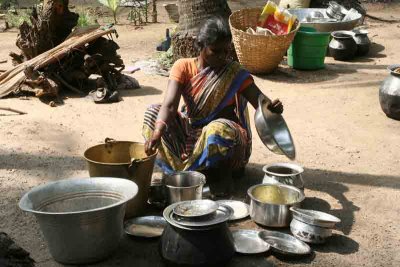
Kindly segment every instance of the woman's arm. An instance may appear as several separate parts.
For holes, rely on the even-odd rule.
[[[283,111],[283,106],[279,99],[276,99],[273,101],[263,94],[261,91],[253,81],[242,93],[242,95],[250,102],[252,106],[256,109],[258,108],[258,99],[260,95],[264,95],[266,99],[267,99],[269,103],[268,107],[272,112],[277,113],[282,113]]]
[[[164,100],[158,114],[157,120],[155,124],[155,129],[150,140],[146,140],[145,146],[145,150],[146,154],[150,155],[154,153],[158,147],[161,141],[161,137],[167,126],[170,120],[174,118],[177,112],[181,95],[181,87],[182,87],[180,83],[174,80],[169,80]]]

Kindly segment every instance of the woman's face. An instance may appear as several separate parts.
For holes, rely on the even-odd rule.
[[[226,59],[229,49],[231,43],[229,39],[224,41],[220,41],[206,47],[201,50],[200,55],[202,58],[207,64],[209,66],[213,68],[223,67],[226,63]]]

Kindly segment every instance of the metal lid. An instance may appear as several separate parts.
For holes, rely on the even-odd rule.
[[[259,237],[271,246],[276,252],[287,255],[305,255],[311,253],[311,248],[305,243],[288,234],[282,233],[281,232],[264,230],[259,233]]]

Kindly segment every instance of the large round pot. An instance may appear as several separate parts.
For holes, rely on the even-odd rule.
[[[298,208],[305,197],[303,192],[299,189],[293,186],[278,184],[261,184],[252,186],[248,190],[248,194],[251,199],[250,206],[250,217],[257,223],[265,226],[274,227],[285,227],[289,226],[292,216],[290,209],[293,206]]]
[[[396,69],[400,68],[400,64],[396,64],[388,67],[390,74],[383,82],[380,87],[379,94],[379,98],[381,107],[384,113],[389,117],[393,119],[400,120],[400,73],[395,72]]]
[[[295,148],[292,137],[290,133],[289,129],[281,114],[273,113],[268,109],[268,100],[261,94],[258,99],[258,103],[259,105],[255,113],[254,118],[256,129],[259,136],[262,141],[266,147],[274,153],[279,154],[286,155],[288,158],[293,159],[295,158]]]
[[[90,177],[112,177],[125,178],[133,181],[138,185],[139,191],[135,198],[128,202],[126,210],[126,218],[142,215],[145,212],[155,160],[157,152],[152,155],[147,156],[144,149],[144,144],[135,142],[125,141],[117,141],[107,138],[104,144],[97,145],[89,148],[84,152],[84,156],[87,162]]]
[[[264,173],[263,183],[276,184],[284,184],[294,186],[298,188],[304,192],[304,182],[302,176],[304,169],[300,166],[296,164],[292,163],[276,163],[269,165],[265,165],[263,168]]]
[[[371,43],[368,37],[368,31],[364,30],[353,30],[354,34],[353,38],[355,41],[357,45],[357,50],[356,54],[359,56],[363,56],[368,54],[370,47]]]
[[[203,187],[206,182],[205,175],[199,172],[193,171],[182,171],[170,175],[166,175],[164,179],[164,183],[167,189],[167,199],[170,204],[177,202],[185,201],[190,200],[202,199],[202,195]]]
[[[336,60],[340,60],[344,61],[353,59],[357,51],[357,45],[354,39],[353,40],[354,33],[350,31],[336,31],[331,34],[332,38],[331,42],[329,44],[329,54]]]
[[[19,203],[19,207],[23,210],[35,214],[51,254],[56,261],[66,264],[84,264],[99,261],[108,257],[117,247],[123,232],[123,221],[126,203],[137,194],[138,188],[135,183],[126,179],[110,178],[87,178],[85,179],[74,179],[62,180],[45,184],[34,188],[23,196]]]
[[[190,229],[192,230],[182,229],[168,224],[164,230],[161,239],[161,255],[168,263],[181,265],[196,266],[224,266],[233,256],[235,252],[232,234],[229,229],[226,222],[214,226],[205,228],[205,230],[197,229]]]

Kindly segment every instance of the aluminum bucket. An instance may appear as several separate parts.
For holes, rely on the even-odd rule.
[[[123,233],[123,219],[125,211],[126,202],[134,197],[138,191],[137,185],[129,180],[113,178],[87,178],[85,179],[74,179],[62,180],[45,184],[34,188],[23,196],[19,203],[21,209],[35,214],[51,254],[56,261],[66,264],[81,264],[95,262],[105,259],[116,249]]]
[[[157,152],[150,156],[147,156],[144,149],[144,144],[135,142],[125,141],[115,141],[111,139],[106,139],[105,143],[91,147],[84,152],[84,156],[87,162],[90,177],[115,177],[126,178],[133,181],[138,185],[139,191],[136,197],[127,204],[125,217],[129,218],[143,214],[147,205],[148,195],[156,156]]]
[[[164,179],[164,183],[167,189],[168,193],[168,201],[170,204],[183,201],[192,200],[202,199],[203,187],[206,182],[205,175],[199,172],[193,171],[183,171],[168,175]]]

